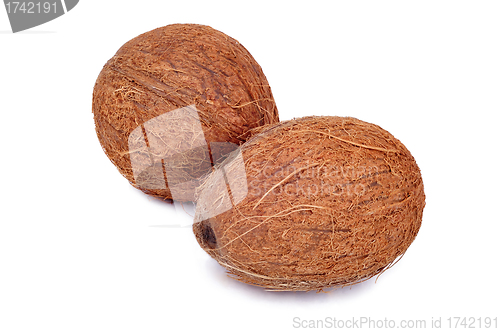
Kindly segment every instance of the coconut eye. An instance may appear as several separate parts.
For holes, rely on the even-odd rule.
[[[200,226],[201,228],[201,234],[203,242],[207,247],[211,249],[215,249],[217,245],[217,240],[214,232],[209,222],[209,220],[206,220],[202,221]]]

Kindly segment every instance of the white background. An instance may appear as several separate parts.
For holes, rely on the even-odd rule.
[[[454,316],[478,318],[499,315],[498,255],[499,251],[499,162],[498,115],[500,108],[500,1],[312,1],[290,2],[254,1],[86,1],[56,20],[24,32],[12,35],[5,10],[0,7],[0,140],[1,144],[0,299],[0,331],[281,331],[294,330],[294,316],[303,320],[368,318],[377,319],[426,319],[428,329],[432,319]],[[377,280],[373,279],[356,286],[327,293],[273,293],[235,281],[198,246],[190,227],[166,227],[190,217],[150,198],[130,186],[103,153],[95,134],[91,105],[93,85],[104,63],[128,40],[144,32],[172,23],[199,23],[209,25],[239,40],[260,63],[271,85],[282,120],[309,115],[348,115],[380,125],[402,141],[413,154],[422,170],[427,201],[420,233],[401,261]]]

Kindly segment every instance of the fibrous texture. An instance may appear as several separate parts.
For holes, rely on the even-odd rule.
[[[425,201],[423,184],[419,168],[407,148],[388,132],[376,125],[347,117],[307,117],[269,126],[254,136],[212,173],[198,190],[197,209],[193,229],[200,246],[229,271],[232,276],[243,282],[278,291],[305,291],[350,285],[364,281],[384,271],[401,257],[415,238],[420,228]]]
[[[174,24],[147,32],[127,42],[105,65],[96,81],[93,96],[93,111],[97,134],[104,151],[121,173],[136,187],[151,195],[166,199],[173,199],[172,194],[167,184],[174,182],[179,190],[176,199],[183,201],[192,200],[197,177],[211,169],[219,155],[237,147],[248,138],[250,129],[263,125],[278,122],[278,114],[271,90],[262,69],[247,50],[237,40],[207,26],[190,24]],[[211,154],[212,142],[231,143],[227,145],[218,145],[217,152]],[[164,116],[171,111],[177,111],[179,116]],[[168,179],[168,169],[173,175],[174,179]]]

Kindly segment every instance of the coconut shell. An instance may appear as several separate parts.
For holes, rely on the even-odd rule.
[[[176,201],[192,201],[198,177],[211,171],[219,158],[247,140],[251,129],[279,121],[277,110],[269,84],[260,66],[251,55],[238,41],[208,26],[189,24],[175,24],[153,30],[137,37],[124,44],[104,66],[96,81],[93,94],[93,111],[97,135],[106,154],[120,172],[134,186],[148,194],[165,199],[174,198],[169,187],[173,182],[177,185]],[[164,114],[177,110],[182,120]],[[228,144],[210,144],[215,142]]]
[[[306,117],[272,125],[254,136],[207,177],[197,193],[198,199],[193,231],[201,247],[229,271],[230,275],[243,282],[277,291],[307,291],[356,284],[377,275],[394,264],[405,252],[416,236],[420,228],[425,201],[424,189],[419,167],[410,153],[400,141],[379,126],[348,117]]]

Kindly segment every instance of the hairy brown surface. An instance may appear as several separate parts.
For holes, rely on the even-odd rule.
[[[338,117],[306,117],[268,126],[265,131],[258,133],[241,147],[244,164],[237,165],[237,159],[228,159],[221,165],[231,186],[231,197],[222,196],[216,173],[209,176],[198,191],[199,198],[193,230],[201,247],[240,281],[278,291],[307,291],[356,284],[377,275],[395,263],[405,252],[416,236],[420,228],[425,201],[424,189],[420,171],[413,157],[403,144],[389,133],[378,126],[352,118]],[[248,184],[246,197],[226,212],[205,218],[213,209],[245,191],[244,181]],[[242,166],[246,172],[237,171]]]
[[[206,142],[229,142],[239,145],[247,139],[252,128],[279,121],[276,106],[267,80],[261,68],[251,55],[238,41],[208,26],[189,24],[175,24],[156,29],[134,38],[121,47],[118,51],[105,65],[96,81],[93,96],[93,111],[97,135],[106,154],[119,170],[132,184],[150,195],[166,199],[172,199],[169,189],[148,189],[139,187],[134,178],[129,155],[128,139],[133,130],[147,121],[167,112],[193,104],[198,111]],[[164,178],[145,179],[151,183],[164,181]],[[171,149],[161,158],[168,159],[175,149]],[[183,200],[191,200],[192,195],[188,194]],[[184,139],[189,140],[189,132]]]

